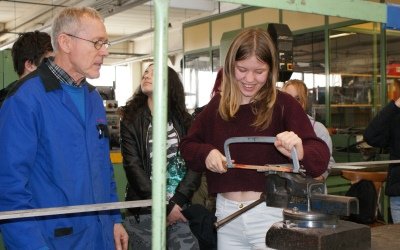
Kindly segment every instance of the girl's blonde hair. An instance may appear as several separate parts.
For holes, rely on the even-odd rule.
[[[250,28],[241,31],[231,44],[226,57],[223,75],[221,100],[219,106],[219,113],[223,119],[227,121],[233,118],[239,109],[242,100],[241,93],[238,85],[239,83],[235,77],[235,70],[236,62],[247,59],[254,55],[260,61],[267,64],[269,67],[268,75],[266,83],[251,100],[253,106],[253,113],[257,116],[252,125],[262,130],[267,128],[270,124],[272,119],[273,109],[276,99],[276,95],[277,91],[275,85],[278,78],[278,71],[277,56],[274,42],[269,35],[267,31],[259,28]]]
[[[283,91],[285,91],[288,86],[292,86],[297,90],[298,96],[297,100],[305,111],[307,107],[307,95],[308,95],[307,91],[307,87],[305,83],[303,81],[295,79],[293,79],[287,81],[282,88]]]

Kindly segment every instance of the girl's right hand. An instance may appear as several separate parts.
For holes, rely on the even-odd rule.
[[[213,172],[220,173],[222,174],[223,173],[227,172],[226,161],[226,157],[220,153],[220,151],[216,149],[212,149],[214,150],[211,150],[206,159],[205,162],[207,169]]]

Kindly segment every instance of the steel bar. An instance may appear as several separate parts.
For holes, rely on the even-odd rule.
[[[153,102],[154,100],[153,115],[153,148],[152,171],[152,197],[154,204],[152,208],[152,249],[157,250],[166,249],[166,207],[164,203],[166,196],[166,161],[167,117],[167,102],[168,82],[167,71],[168,59],[167,55],[168,47],[168,28],[169,22],[168,20],[169,0],[154,0],[155,22],[154,53],[155,51]]]
[[[226,224],[239,216],[244,213],[262,203],[265,202],[265,195],[266,194],[262,193],[259,199],[253,202],[245,207],[241,209],[221,220],[214,223],[215,228],[218,229]]]
[[[334,166],[357,166],[374,165],[383,165],[387,164],[400,163],[400,160],[384,160],[380,161],[373,161],[355,162],[337,163],[334,164]]]
[[[128,208],[139,207],[143,207],[152,206],[152,200],[139,200],[135,201],[120,202],[108,203],[104,203],[85,205],[68,206],[60,207],[45,208],[35,209],[19,210],[7,211],[0,212],[0,220],[20,218],[24,218],[42,216],[57,215],[64,214],[81,213],[99,211],[111,210]]]

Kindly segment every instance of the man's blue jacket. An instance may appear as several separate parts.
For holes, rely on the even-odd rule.
[[[111,202],[117,201],[116,185],[113,179],[113,168],[110,160],[106,118],[103,102],[97,90],[89,84],[84,85],[86,119],[83,120],[68,93],[64,91],[58,80],[43,62],[37,70],[19,81],[9,94],[0,111],[0,211],[54,207]],[[109,211],[39,217],[1,221],[1,232],[8,249],[110,249],[114,249],[113,228],[115,223],[121,223],[120,211]]]

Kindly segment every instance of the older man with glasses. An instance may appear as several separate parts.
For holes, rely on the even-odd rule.
[[[55,57],[44,60],[37,70],[20,80],[9,94],[0,111],[0,211],[55,207],[113,202],[117,201],[116,185],[113,176],[113,169],[110,159],[106,117],[101,96],[96,89],[87,82],[85,78],[98,78],[104,57],[108,55],[108,39],[102,17],[92,8],[66,8],[55,17],[52,28],[52,41]],[[128,236],[121,223],[121,216],[118,210],[111,211],[91,212],[8,220],[1,223],[1,229],[7,249],[94,249],[128,249]]]

